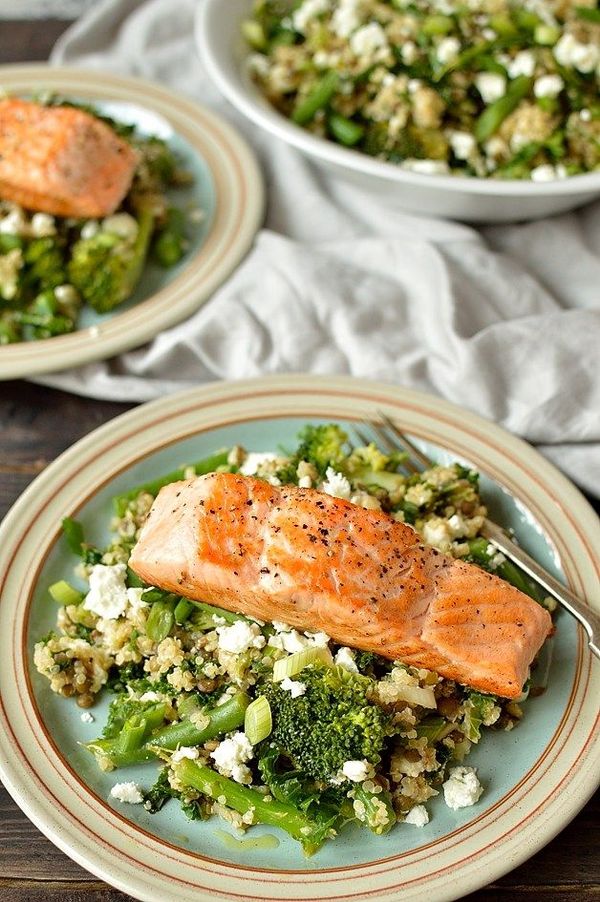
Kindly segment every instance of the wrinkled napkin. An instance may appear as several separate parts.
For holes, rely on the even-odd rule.
[[[298,152],[246,122],[220,95],[208,80],[192,39],[196,0],[105,0],[80,19],[59,41],[51,57],[52,63],[75,64],[153,79],[218,110],[244,133],[259,155],[268,188],[268,214],[248,256],[205,306],[188,320],[158,335],[149,345],[111,359],[35,380],[97,399],[144,400],[209,381],[285,372],[348,373],[430,391],[479,413],[527,439],[590,493],[600,494],[600,201],[575,213],[529,224],[492,226],[478,228],[405,214],[390,198],[380,198],[317,169]]]

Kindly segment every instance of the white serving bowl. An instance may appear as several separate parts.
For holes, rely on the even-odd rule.
[[[375,193],[395,193],[399,207],[416,213],[475,222],[499,222],[532,220],[572,209],[600,195],[600,172],[592,173],[549,182],[535,182],[519,180],[491,180],[438,175],[424,175],[405,170],[394,164],[379,160],[316,136],[285,118],[270,105],[250,79],[245,66],[248,49],[241,35],[241,22],[250,15],[253,0],[205,0],[199,5],[196,20],[196,40],[201,58],[209,74],[226,98],[254,123],[308,155],[317,164]]]

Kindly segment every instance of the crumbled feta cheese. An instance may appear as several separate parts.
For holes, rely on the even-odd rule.
[[[341,647],[337,652],[334,658],[334,663],[352,672],[359,672],[355,660],[355,653],[351,648],[345,647]]]
[[[277,459],[277,455],[272,452],[249,452],[239,470],[240,473],[247,476],[255,475],[263,464],[273,461]]]
[[[536,60],[532,52],[528,50],[524,50],[518,52],[514,58],[507,63],[507,70],[510,78],[513,79],[523,75],[531,78],[535,70]]]
[[[258,76],[264,78],[268,76],[270,69],[270,61],[266,54],[257,52],[250,54],[247,58],[246,63],[247,71]],[[190,221],[194,221],[190,212]]]
[[[421,828],[422,827],[429,823],[429,815],[424,805],[416,805],[409,811],[405,817],[404,822],[405,823],[411,824]]]
[[[143,600],[143,594],[146,590],[146,588],[140,587],[133,587],[131,588],[127,588],[126,591],[129,613],[135,615],[142,609],[149,607],[149,603]]]
[[[109,232],[123,238],[135,241],[138,231],[138,224],[136,219],[128,213],[117,213],[105,218],[102,222],[102,231]]]
[[[351,49],[357,56],[366,57],[371,57],[378,49],[388,47],[386,35],[381,25],[376,22],[370,22],[353,33],[350,39],[350,45]]]
[[[280,684],[281,688],[285,691],[289,691],[292,698],[296,698],[305,694],[307,688],[306,684],[300,681],[295,681],[288,677],[285,677]]]
[[[402,168],[421,174],[431,175],[438,174],[447,174],[449,170],[446,162],[441,160],[417,159],[407,159],[401,164]]]
[[[438,60],[442,65],[446,65],[454,61],[457,57],[460,51],[460,41],[455,37],[444,37],[438,44],[435,51]]]
[[[272,625],[276,632],[286,632],[291,630],[293,628],[289,624],[279,621],[273,620]]]
[[[475,79],[475,84],[485,104],[489,104],[497,100],[505,94],[506,86],[506,78],[501,73],[485,72],[480,72]]]
[[[92,219],[85,222],[81,229],[80,233],[80,237],[85,240],[93,238],[98,232],[100,228],[98,221]]]
[[[326,471],[326,480],[320,485],[320,491],[334,497],[349,500],[352,492],[350,483],[344,475],[335,471],[332,467],[328,467]]]
[[[122,782],[114,785],[110,792],[110,796],[123,803],[134,804],[139,804],[143,802],[143,797],[139,788],[135,782]]]
[[[423,527],[423,536],[424,540],[427,544],[437,548],[442,551],[447,549],[451,539],[451,534],[446,521],[439,518],[426,521]]]
[[[502,564],[506,562],[506,558],[501,552],[497,552],[491,559],[489,563],[492,569],[496,569]]]
[[[560,65],[567,67],[574,67],[584,74],[592,72],[596,67],[600,61],[600,48],[592,43],[584,44],[577,41],[573,34],[565,33],[559,40],[553,49],[553,54]]]
[[[285,651],[291,654],[298,652],[310,647],[327,647],[330,638],[325,632],[309,633],[301,633],[294,629],[290,629],[286,624],[278,624],[278,626],[285,628],[276,635],[269,638],[268,645]]]
[[[359,28],[362,22],[364,4],[363,0],[339,0],[338,4],[331,19],[331,29],[338,37],[345,38],[349,37],[355,30]]]
[[[534,83],[534,95],[538,98],[543,98],[547,97],[554,98],[564,89],[564,81],[559,75],[555,74],[540,76]]]
[[[145,692],[140,696],[139,701],[142,702],[157,702],[161,701],[162,696],[156,691],[149,690]]]
[[[454,810],[473,805],[478,801],[484,790],[473,767],[459,766],[451,769],[448,778],[443,785],[444,798],[447,805]]]
[[[83,607],[105,619],[116,619],[124,615],[128,605],[127,589],[125,584],[126,576],[126,565],[122,563],[111,565],[97,564],[92,567],[89,577],[89,591],[84,600]]]
[[[468,525],[461,513],[455,513],[447,521],[449,530],[452,538],[457,538],[465,536],[468,534]]]
[[[248,784],[252,782],[252,775],[250,769],[246,766],[246,762],[253,759],[254,755],[252,746],[244,732],[237,732],[230,737],[220,742],[216,749],[209,754],[214,761],[220,773],[235,780],[239,783]]]
[[[253,623],[248,623],[242,620],[238,620],[228,626],[221,626],[217,627],[216,631],[218,635],[218,646],[220,650],[235,654],[239,654],[244,652],[251,648],[263,648],[266,641],[257,624]]]
[[[56,234],[56,229],[54,217],[46,213],[38,212],[33,215],[30,225],[30,231],[32,236],[36,238],[51,237]]]
[[[95,720],[94,716],[88,711],[83,711],[80,717],[80,718],[83,723],[90,724],[94,722]]]
[[[457,159],[462,160],[468,160],[476,149],[476,141],[473,135],[467,132],[456,131],[451,133],[450,138],[450,144],[453,152]]]
[[[592,115],[590,110],[588,109],[583,109],[579,111],[579,116],[582,121],[587,122],[591,121]]]
[[[531,180],[538,182],[546,182],[566,177],[567,174],[564,166],[558,165],[555,167],[550,164],[543,164],[534,168],[531,172]]]
[[[415,61],[418,55],[417,45],[412,41],[407,41],[403,43],[400,51],[402,62],[406,65],[412,65]]]
[[[299,488],[312,488],[312,479],[308,474],[299,478],[298,483]]]
[[[24,235],[27,230],[28,226],[26,217],[22,208],[15,206],[0,221],[0,234]]]
[[[353,782],[362,782],[375,774],[373,766],[367,760],[351,760],[344,763],[341,770],[343,775],[349,780]]]
[[[199,756],[199,751],[197,747],[181,746],[174,751],[171,758],[171,762],[178,762],[184,759],[196,760]]]
[[[306,0],[293,12],[292,20],[294,29],[303,34],[312,20],[329,10],[330,6],[330,0]]]

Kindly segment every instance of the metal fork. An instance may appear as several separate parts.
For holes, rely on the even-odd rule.
[[[490,519],[486,518],[480,532],[494,546],[535,580],[571,614],[578,620],[587,635],[589,647],[593,655],[600,659],[600,616],[590,609],[585,603],[547,571],[509,538],[501,527]],[[378,412],[379,419],[374,421],[364,421],[364,426],[372,430],[385,450],[404,450],[409,456],[404,465],[409,472],[418,473],[432,466],[436,463],[423,453],[397,426],[386,414]],[[371,439],[355,426],[356,435],[363,444],[368,444]]]

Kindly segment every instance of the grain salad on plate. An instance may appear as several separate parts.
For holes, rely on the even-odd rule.
[[[398,824],[424,828],[433,812],[430,800],[439,795],[453,811],[475,805],[485,788],[465,758],[487,730],[511,730],[523,716],[525,700],[542,689],[535,679],[535,655],[551,628],[550,604],[536,586],[479,535],[486,511],[479,494],[477,473],[459,464],[437,465],[420,474],[406,475],[401,454],[384,454],[374,444],[351,449],[339,425],[305,426],[295,452],[251,452],[236,446],[114,498],[113,541],[103,550],[86,543],[80,523],[68,518],[63,524],[66,541],[80,559],[74,574],[50,586],[50,595],[59,605],[56,629],[37,643],[33,661],[54,692],[77,701],[88,723],[98,692],[114,693],[102,734],[85,745],[102,770],[115,773],[111,804],[141,804],[152,813],[174,798],[192,820],[218,815],[242,831],[258,822],[287,831],[310,855],[352,821],[382,836]],[[375,579],[396,584],[393,567],[406,574],[396,602],[423,606],[428,578],[439,603],[445,573],[477,593],[447,608],[444,646],[411,638],[398,658],[380,637],[385,617],[394,618],[383,588],[360,609],[361,599],[344,587],[340,573],[364,587]],[[474,657],[451,639],[487,627],[500,643],[508,637],[521,670],[514,680],[511,662],[479,668]],[[297,568],[328,560],[335,589],[324,589],[313,572],[314,588],[307,594]],[[157,760],[143,784],[127,779],[127,766]],[[280,601],[281,617],[252,615],[272,598]],[[273,588],[288,570],[297,574],[283,593]],[[386,541],[372,537],[381,528],[398,550],[387,559]],[[208,531],[209,546],[196,545],[195,523]],[[263,565],[268,555],[277,553],[282,575]],[[357,605],[354,618],[341,611],[351,603]],[[249,574],[254,566],[260,585],[252,586]],[[168,531],[160,545],[154,539],[165,526]],[[143,579],[148,567],[155,576],[151,584]],[[389,635],[404,628],[390,621]],[[490,692],[490,675],[500,691]],[[439,661],[437,669],[418,662]]]
[[[256,0],[252,17],[243,24],[244,35],[252,51],[248,60],[251,75],[269,101],[285,116],[319,136],[418,173],[548,181],[597,170],[600,165],[600,13],[594,0],[529,0],[525,3],[497,0]]]

